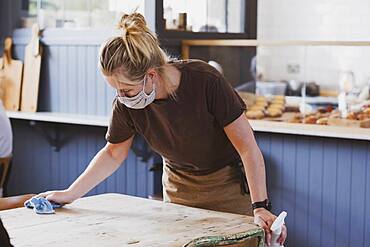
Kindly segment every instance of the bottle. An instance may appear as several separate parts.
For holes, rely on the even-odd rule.
[[[187,25],[187,13],[179,13],[178,20],[178,28],[179,30],[183,30],[186,31]]]
[[[285,247],[281,245],[277,242],[277,240],[281,234],[281,230],[284,223],[284,220],[287,215],[288,214],[284,211],[279,214],[279,215],[275,220],[272,225],[270,229],[272,232],[271,247]]]
[[[339,81],[338,79],[339,86],[338,103],[338,110],[340,111],[341,115],[342,118],[346,118],[349,112],[348,111],[350,99],[349,100],[350,93],[354,88],[355,84],[355,80],[354,73],[351,71],[341,71],[339,75]]]

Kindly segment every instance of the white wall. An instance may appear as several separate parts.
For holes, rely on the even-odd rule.
[[[265,40],[325,40],[370,41],[370,0],[309,0],[258,0],[258,39]],[[356,83],[360,86],[370,82],[370,47],[260,47],[257,52],[258,71],[262,72],[266,80],[278,80],[291,79],[315,81],[324,88],[336,89],[339,70],[350,70],[354,72],[356,79]],[[287,65],[299,65],[300,69],[298,73],[288,73]]]

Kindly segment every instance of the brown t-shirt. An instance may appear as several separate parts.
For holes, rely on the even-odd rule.
[[[170,98],[162,100],[156,100],[144,109],[129,109],[115,98],[113,105],[112,115],[106,136],[106,140],[111,143],[119,143],[124,141],[136,134],[141,134],[146,140],[153,150],[162,155],[172,168],[178,169],[196,174],[206,174],[217,170],[240,160],[239,155],[226,135],[223,128],[235,120],[245,111],[246,107],[243,101],[219,72],[211,66],[201,60],[183,60],[171,63],[181,72],[180,84],[176,92],[176,99]]]

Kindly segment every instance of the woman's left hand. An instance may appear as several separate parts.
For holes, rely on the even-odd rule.
[[[258,208],[254,210],[254,223],[258,225],[264,229],[266,238],[265,241],[268,245],[269,247],[271,244],[271,239],[272,237],[270,228],[274,221],[277,217],[270,212],[264,208]],[[283,225],[282,229],[281,234],[277,241],[280,245],[283,245],[286,239],[287,235],[287,229],[285,225]]]

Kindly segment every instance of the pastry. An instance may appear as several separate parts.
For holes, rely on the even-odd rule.
[[[308,124],[316,124],[317,118],[314,116],[307,116],[309,117],[305,117],[303,120],[303,123]]]
[[[262,106],[255,105],[253,106],[248,110],[255,111],[262,111],[266,108]]]
[[[328,123],[328,118],[324,117],[319,119],[316,121],[316,124],[325,125],[329,124]]]
[[[280,100],[285,100],[285,96],[283,95],[277,95],[273,97],[275,98],[273,99]]]
[[[301,119],[300,116],[295,116],[287,122],[291,123],[301,123]]]
[[[267,113],[267,116],[272,117],[280,117],[282,115],[282,111],[279,109],[268,109],[266,113]]]
[[[267,107],[269,108],[273,108],[282,110],[283,108],[284,110],[284,105],[278,104],[272,104]]]
[[[368,114],[366,115],[370,117],[370,107],[368,107],[364,109],[363,112],[363,113]]]
[[[356,113],[352,112],[350,112],[347,116],[346,118],[350,120],[356,120],[357,118]]]
[[[261,111],[257,111],[259,110],[255,111],[250,110],[246,112],[246,114],[247,118],[252,119],[261,119],[265,116],[263,112]]]
[[[269,104],[266,102],[261,102],[263,101],[259,102],[256,102],[255,106],[261,106],[265,107]]]
[[[365,113],[361,113],[357,114],[357,120],[364,120],[370,118],[370,115],[369,115]]]

